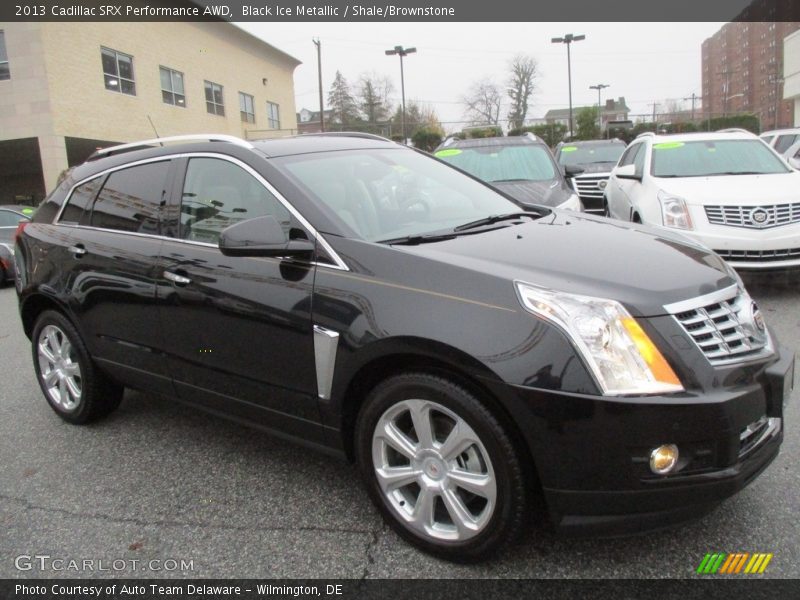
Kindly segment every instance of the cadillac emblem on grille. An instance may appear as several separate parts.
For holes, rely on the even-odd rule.
[[[769,216],[767,212],[762,208],[756,208],[751,211],[749,216],[751,221],[756,225],[759,226],[766,224]]]

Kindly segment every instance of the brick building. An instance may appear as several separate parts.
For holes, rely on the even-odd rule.
[[[703,114],[705,118],[745,113],[752,113],[759,117],[762,129],[772,129],[792,126],[794,119],[793,103],[784,99],[783,88],[784,38],[800,28],[800,22],[767,21],[763,22],[729,22],[702,44],[702,94]],[[775,12],[764,15],[768,18],[781,18],[780,14]],[[776,9],[769,3],[764,3],[767,11]],[[759,10],[759,3],[754,3],[751,10]],[[755,13],[743,18],[756,18]]]

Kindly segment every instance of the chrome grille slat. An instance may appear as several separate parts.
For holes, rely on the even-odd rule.
[[[800,248],[789,248],[785,249],[765,250],[727,250],[719,249],[714,251],[724,259],[747,262],[766,262],[788,260],[796,259],[800,258]]]
[[[706,215],[710,224],[740,227],[756,229],[764,229],[788,225],[800,222],[800,202],[795,203],[757,206],[754,205],[746,206],[712,205],[705,206]],[[752,211],[759,209],[764,211],[766,218],[762,223],[755,222],[751,217]]]
[[[753,315],[751,311],[752,301],[746,292],[734,285],[729,288],[696,299],[677,303],[665,307],[672,315],[700,350],[712,364],[726,364],[759,357],[772,352],[769,335],[760,333],[755,328]]]

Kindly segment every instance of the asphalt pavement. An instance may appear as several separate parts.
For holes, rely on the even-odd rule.
[[[616,539],[565,539],[534,529],[525,541],[486,563],[469,566],[452,564],[429,557],[406,544],[385,526],[367,498],[353,466],[211,416],[204,415],[164,398],[128,391],[121,406],[110,418],[89,426],[75,427],[60,420],[47,405],[34,378],[29,342],[22,332],[13,286],[0,290],[0,577],[155,577],[360,578],[364,577],[455,578],[485,577],[584,578],[697,577],[694,572],[706,552],[762,552],[775,554],[763,577],[800,578],[800,471],[794,461],[800,459],[799,392],[796,388],[786,412],[784,444],[780,456],[754,483],[701,520],[669,531]],[[745,280],[783,345],[800,349],[800,283],[779,276]],[[83,560],[92,560],[94,571],[81,567]]]

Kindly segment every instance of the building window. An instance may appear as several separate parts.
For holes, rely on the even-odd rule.
[[[105,87],[109,90],[130,95],[136,95],[133,67],[133,57],[107,48],[101,48],[101,55],[103,68]]]
[[[225,115],[223,96],[223,87],[220,85],[209,81],[205,81],[205,94],[207,109],[207,113],[214,114],[221,116]]]
[[[183,73],[162,66],[160,69],[160,77],[162,93],[162,98],[163,102],[169,104],[181,107],[185,107],[186,103],[184,85],[184,77]]]
[[[242,122],[255,123],[254,97],[250,95],[242,92],[239,92],[240,115]]]
[[[10,71],[8,57],[5,42],[5,35],[3,30],[0,30],[0,80],[5,80],[10,79]]]
[[[267,101],[267,105],[268,127],[275,129],[280,129],[279,105],[275,103]]]

